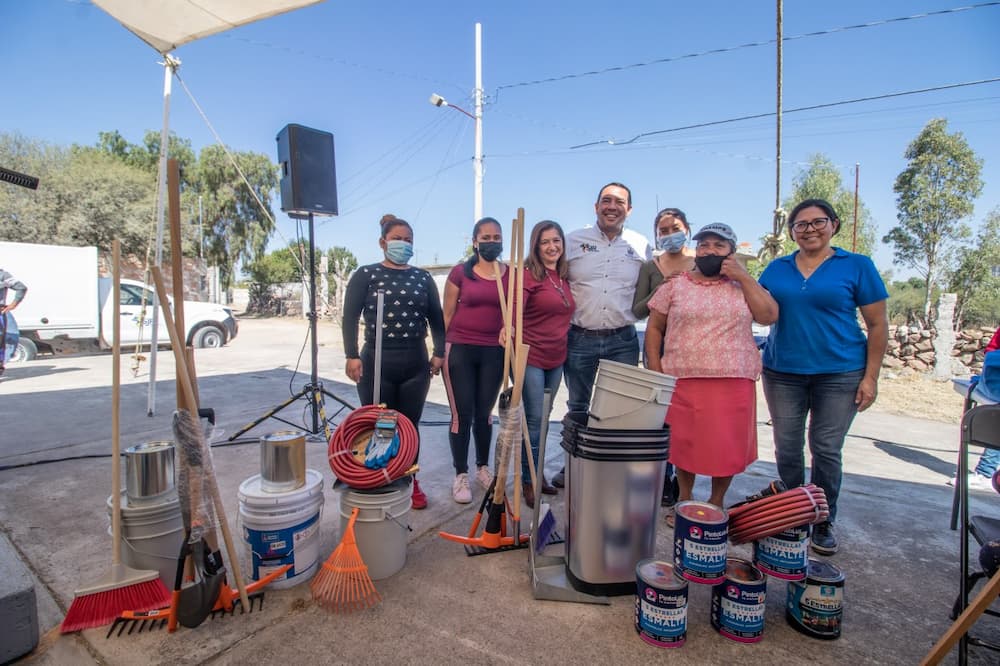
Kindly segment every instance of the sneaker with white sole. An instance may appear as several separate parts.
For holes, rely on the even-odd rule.
[[[456,503],[467,504],[472,501],[472,496],[468,477],[468,473],[461,473],[456,476],[453,482],[453,498]]]
[[[492,486],[493,480],[493,476],[488,467],[484,465],[478,467],[476,474],[476,479],[483,488],[487,490]]]
[[[973,471],[968,473],[968,487],[970,490],[983,491],[993,490],[992,482],[990,477],[984,476]],[[956,485],[957,477],[948,480],[947,485],[952,486]]]

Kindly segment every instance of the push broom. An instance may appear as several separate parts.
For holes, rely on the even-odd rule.
[[[112,348],[113,371],[112,394],[112,562],[110,570],[99,580],[77,590],[60,628],[62,634],[109,624],[125,610],[149,610],[169,603],[170,593],[161,581],[157,570],[135,570],[123,564],[121,555],[120,405],[120,241],[115,239],[112,246],[113,280],[113,324],[114,340]]]

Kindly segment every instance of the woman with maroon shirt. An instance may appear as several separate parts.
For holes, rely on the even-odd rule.
[[[543,413],[544,389],[549,389],[554,399],[562,378],[563,364],[567,355],[567,335],[575,305],[567,280],[568,268],[564,250],[565,236],[559,224],[547,219],[535,225],[531,233],[529,255],[526,259],[524,278],[523,342],[529,346],[528,363],[523,383],[522,398],[532,452],[531,461],[522,456],[522,475],[523,495],[528,506],[534,507],[536,489],[532,487],[528,465],[537,463],[542,418],[548,419],[552,408],[551,401],[547,412]],[[557,491],[543,476],[539,481],[541,494],[555,495]]]
[[[504,293],[508,282],[506,266],[498,262],[502,249],[502,229],[495,219],[486,217],[478,221],[473,229],[473,256],[467,261],[452,268],[445,285],[443,306],[446,335],[444,378],[452,413],[449,439],[456,475],[453,485],[453,499],[459,503],[469,503],[472,499],[468,476],[468,459],[470,431],[475,443],[476,478],[484,488],[489,488],[493,480],[488,465],[492,434],[491,413],[498,396],[502,380],[504,349],[498,342],[498,334],[504,326],[497,284],[497,272],[501,273]]]

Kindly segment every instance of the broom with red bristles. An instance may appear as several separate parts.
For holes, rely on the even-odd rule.
[[[125,566],[121,561],[120,401],[120,242],[113,240],[113,324],[114,328],[112,402],[112,527],[113,551],[111,568],[100,580],[76,590],[74,599],[60,627],[62,634],[109,624],[125,610],[149,610],[170,604],[170,593],[159,578],[159,572],[155,570],[137,570]]]

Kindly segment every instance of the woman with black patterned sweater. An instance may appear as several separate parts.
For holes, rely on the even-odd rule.
[[[359,398],[362,404],[372,404],[374,391],[377,290],[384,290],[384,312],[382,324],[382,357],[379,401],[403,414],[417,427],[420,420],[432,376],[440,372],[444,357],[445,331],[441,303],[435,282],[427,271],[407,265],[413,253],[413,230],[407,221],[386,214],[382,219],[379,244],[386,256],[382,262],[360,267],[352,276],[346,288],[342,328],[346,362],[345,373],[357,384]],[[414,476],[412,503],[414,510],[427,507],[427,498]],[[364,346],[358,350],[358,321],[364,315]],[[429,357],[425,340],[429,328],[433,342],[433,354]]]

